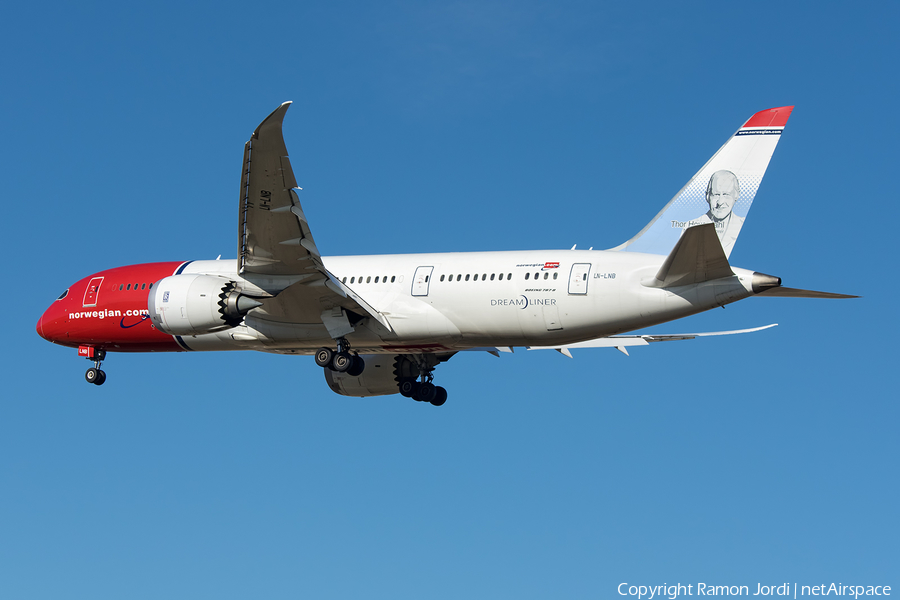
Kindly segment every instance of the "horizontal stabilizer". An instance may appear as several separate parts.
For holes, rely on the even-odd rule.
[[[815,298],[836,299],[859,298],[860,296],[808,290],[783,287],[773,287],[756,294],[758,296],[788,297],[801,298]]]
[[[671,287],[695,284],[734,275],[726,257],[713,224],[709,223],[687,228],[665,261],[656,276],[653,287]]]

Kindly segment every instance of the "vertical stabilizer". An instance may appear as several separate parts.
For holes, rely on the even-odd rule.
[[[710,223],[714,225],[726,257],[730,255],[779,139],[793,108],[787,106],[761,111],[752,116],[720,149],[661,211],[634,237],[614,250],[668,255],[686,229],[693,226]]]

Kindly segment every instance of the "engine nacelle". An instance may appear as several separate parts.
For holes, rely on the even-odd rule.
[[[164,278],[154,284],[148,299],[148,305],[151,321],[158,330],[171,335],[196,335],[224,330],[239,325],[247,312],[261,303],[237,291],[234,282],[224,278],[206,275],[182,274]]]
[[[347,396],[362,397],[395,394],[399,393],[399,389],[395,371],[398,356],[390,354],[377,354],[375,355],[359,355],[365,362],[365,369],[361,375],[354,377],[347,374],[324,369],[325,378],[330,388],[336,393]]]

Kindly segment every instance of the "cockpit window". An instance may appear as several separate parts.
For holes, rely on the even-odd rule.
[[[57,301],[65,298],[69,292],[69,289],[66,289],[57,299]]]

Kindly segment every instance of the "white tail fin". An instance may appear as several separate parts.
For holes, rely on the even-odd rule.
[[[714,223],[726,257],[730,255],[737,238],[793,106],[788,106],[760,111],[751,117],[719,150],[681,190],[636,236],[613,250],[618,250],[667,255],[672,249],[686,228],[706,223]]]

